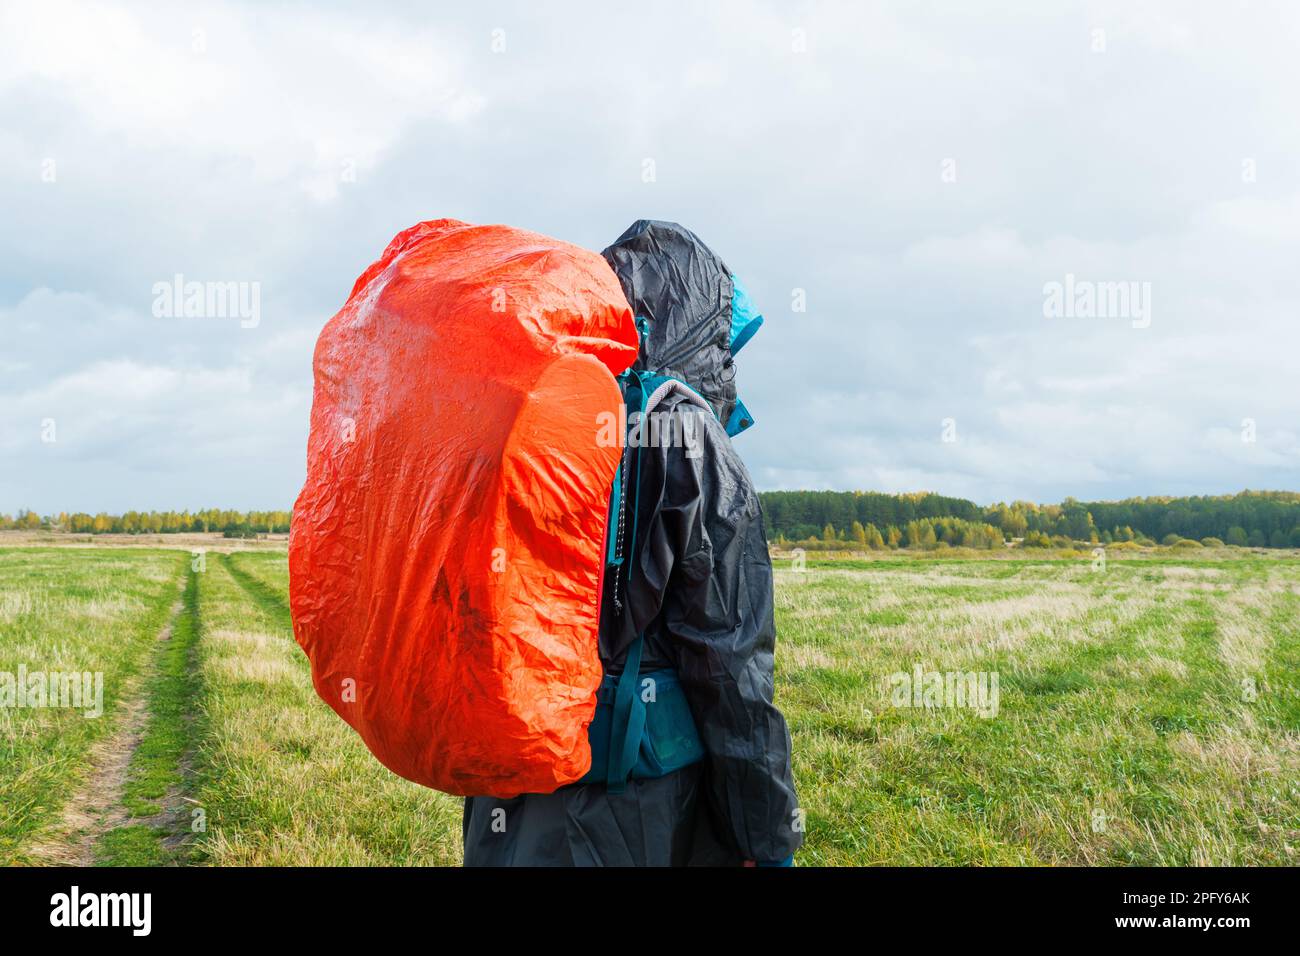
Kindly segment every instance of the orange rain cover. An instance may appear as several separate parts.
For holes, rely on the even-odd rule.
[[[587,732],[602,671],[597,648],[598,602],[609,494],[621,449],[598,440],[601,413],[617,414],[622,400],[614,376],[632,364],[638,347],[634,321],[617,279],[601,256],[533,232],[443,220],[420,223],[398,235],[356,283],[347,304],[326,324],[317,344],[306,482],[294,508],[289,548],[291,606],[296,638],[310,659],[315,689],[388,768],[408,779],[452,794],[506,796],[549,791],[580,778],[591,765]]]

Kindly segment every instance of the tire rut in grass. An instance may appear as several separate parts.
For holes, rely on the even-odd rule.
[[[221,558],[225,567],[235,581],[261,610],[268,615],[279,629],[291,637],[293,633],[292,619],[289,607],[284,599],[278,592],[242,567],[235,554],[223,554]]]
[[[170,639],[159,651],[146,694],[148,714],[143,731],[135,747],[121,793],[122,818],[117,826],[106,828],[95,847],[96,862],[105,865],[162,865],[186,863],[191,832],[186,793],[194,735],[192,705],[197,689],[195,650],[201,629],[198,607],[199,573],[192,569],[188,574],[181,609],[173,623]]]
[[[99,847],[116,831],[130,828],[131,813],[124,801],[131,779],[134,760],[141,744],[147,737],[150,720],[150,693],[155,677],[147,672],[129,679],[122,691],[119,725],[114,732],[93,746],[85,759],[91,769],[85,781],[68,801],[52,837],[30,849],[27,855],[33,863],[51,865],[91,866],[100,861]],[[192,570],[183,578],[184,590],[169,612],[168,622],[158,634],[154,668],[158,659],[166,655],[190,607],[188,597],[195,584]]]
[[[51,865],[90,866],[95,863],[96,835],[124,824],[127,810],[120,803],[132,754],[140,738],[146,714],[143,697],[138,693],[140,681],[135,679],[126,688],[127,701],[122,705],[121,726],[112,735],[93,746],[86,758],[92,769],[87,782],[68,800],[54,839],[33,847],[28,854],[33,863]],[[159,639],[167,639],[165,630]]]

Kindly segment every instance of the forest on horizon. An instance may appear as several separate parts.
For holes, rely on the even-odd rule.
[[[1026,547],[1068,546],[1079,542],[1108,544],[1122,542],[1174,544],[1181,540],[1216,546],[1300,548],[1300,492],[1247,490],[1233,495],[1131,498],[1118,501],[1082,502],[1069,497],[1058,505],[1019,501],[982,506],[965,499],[924,492],[896,494],[858,491],[776,491],[760,493],[768,538],[774,543],[872,548],[1000,547],[1012,540]],[[234,538],[288,532],[292,514],[289,510],[243,511],[212,509],[173,511],[127,511],[120,515],[78,512],[43,515],[24,509],[13,516],[0,513],[0,530],[32,530],[84,534],[117,534],[218,532]]]
[[[1213,546],[1300,548],[1300,492],[1247,490],[1230,496],[1142,497],[1113,501],[1083,502],[1069,497],[1058,505],[1019,501],[982,506],[968,500],[929,493],[888,494],[876,492],[780,491],[761,493],[766,531],[775,544],[844,545],[870,548],[1001,547],[1008,541],[1020,541],[1023,547],[1068,547],[1078,542],[1104,544],[1123,542],[1174,544],[1183,541]]]

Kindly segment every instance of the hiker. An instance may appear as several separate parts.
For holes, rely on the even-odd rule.
[[[663,675],[657,686],[667,701],[678,687],[688,709],[675,731],[679,757],[698,738],[693,761],[656,777],[654,768],[615,782],[588,778],[546,794],[527,794],[511,799],[467,797],[463,823],[465,865],[790,865],[804,829],[792,781],[790,738],[784,718],[773,704],[774,619],[772,574],[758,496],[730,438],[753,423],[736,393],[733,357],[763,321],[721,259],[689,231],[674,223],[641,220],[602,253],[622,285],[641,332],[640,350],[625,398],[673,425],[628,438],[620,471],[620,521],[611,515],[610,531],[627,550],[604,577],[599,634],[599,654],[607,676],[601,692],[614,695],[625,667],[633,677]],[[651,702],[650,730],[666,719],[666,704]],[[603,721],[600,708],[591,732],[593,758],[604,757],[595,727]]]

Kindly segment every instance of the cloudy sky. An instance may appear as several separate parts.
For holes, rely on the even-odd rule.
[[[739,360],[741,392],[759,424],[737,442],[761,488],[932,490],[979,500],[1096,498],[1300,487],[1300,137],[1293,96],[1300,85],[1300,9],[1289,3],[985,3],[749,4],[365,4],[2,3],[0,29],[0,512],[289,506],[303,479],[314,339],[359,275],[401,228],[430,217],[511,223],[600,250],[637,217],[675,219],[697,231],[746,283],[769,322]],[[155,316],[155,283],[188,280],[258,283],[259,320]],[[1133,282],[1127,304],[1106,296],[1089,312],[1085,295]],[[1050,290],[1070,275],[1070,308],[1053,310]]]

